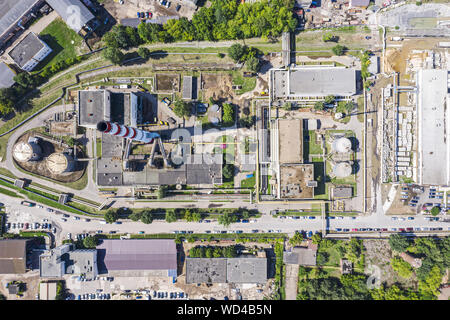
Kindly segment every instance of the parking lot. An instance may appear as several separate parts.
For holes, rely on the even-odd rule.
[[[89,280],[76,276],[66,276],[66,286],[72,294],[72,299],[79,300],[118,300],[143,299],[148,300],[187,299],[188,295],[175,286],[169,278],[149,277],[114,277],[98,276],[93,280]]]

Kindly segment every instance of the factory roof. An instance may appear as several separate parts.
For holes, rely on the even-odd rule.
[[[80,0],[45,0],[61,17],[65,21],[67,25],[77,33],[81,31],[82,27],[95,18],[93,14],[89,10]],[[77,14],[77,19],[72,18],[74,14]]]
[[[296,264],[304,266],[315,266],[316,264],[316,255],[317,249],[310,248],[304,247],[295,247],[288,251],[284,251],[283,256],[283,262],[287,264]]]
[[[0,2],[0,35],[2,35],[11,28],[11,26],[18,22],[21,17],[36,4],[42,0],[4,0]]]
[[[26,252],[27,244],[28,240],[11,240],[0,240],[0,274],[18,274],[25,273],[26,269]]]
[[[352,187],[334,187],[332,190],[333,198],[351,198],[352,196]]]
[[[109,121],[111,112],[111,93],[107,90],[80,90],[78,93],[78,124],[81,126],[89,126],[93,127],[97,125],[97,123],[103,120]]]
[[[18,66],[22,68],[45,47],[45,44],[37,35],[32,32],[30,32],[27,36],[22,39],[10,52],[9,50],[9,55]]]
[[[126,240],[102,240],[102,243],[97,246],[98,254],[98,266],[102,273],[109,270],[177,270],[177,252],[176,245],[174,240],[149,239],[128,239]]]
[[[418,99],[419,106],[418,111],[419,136],[418,140],[419,150],[419,184],[450,185],[450,102],[448,78],[448,70],[429,69],[431,70],[420,70],[418,74],[418,88],[419,92]]]
[[[265,283],[267,280],[267,258],[245,257],[241,257],[237,258],[186,258],[186,283],[258,283]]]
[[[13,78],[16,75],[10,67],[6,64],[2,62],[0,62],[0,88],[8,88],[12,86],[15,82]]]

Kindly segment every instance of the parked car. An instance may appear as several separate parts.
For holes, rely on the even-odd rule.
[[[176,8],[177,13],[180,9],[181,7],[181,6],[179,3]]]

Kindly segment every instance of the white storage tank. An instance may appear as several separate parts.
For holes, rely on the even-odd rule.
[[[73,158],[69,155],[65,153],[53,153],[47,158],[46,163],[48,170],[53,174],[61,174],[74,171],[75,167],[75,162]]]
[[[15,145],[13,151],[13,157],[14,157],[16,161],[22,162],[33,161],[37,161],[41,158],[42,154],[42,150],[38,143],[38,139],[29,139],[29,141],[27,142],[20,142]]]
[[[352,173],[352,166],[347,162],[338,162],[340,163],[336,163],[333,167],[333,174],[338,178],[344,178],[350,176]]]
[[[333,141],[332,145],[332,149],[334,152],[341,153],[348,153],[351,151],[352,145],[351,141],[347,138],[343,137],[344,138],[339,138]]]

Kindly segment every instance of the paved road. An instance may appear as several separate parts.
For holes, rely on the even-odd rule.
[[[46,218],[57,228],[56,241],[59,245],[69,232],[73,235],[80,233],[93,232],[100,230],[105,233],[112,231],[120,233],[131,233],[136,234],[140,231],[144,231],[146,234],[163,233],[171,233],[176,230],[192,231],[195,233],[204,233],[208,230],[214,233],[217,230],[241,230],[245,233],[251,233],[253,229],[266,232],[271,230],[275,233],[285,233],[292,234],[297,230],[314,231],[321,231],[322,223],[320,216],[313,219],[302,219],[296,220],[275,218],[267,214],[258,219],[253,223],[236,223],[227,228],[220,225],[215,221],[208,223],[192,223],[182,221],[173,223],[168,223],[164,221],[155,221],[151,224],[146,225],[140,222],[125,221],[120,224],[100,224],[100,219],[93,219],[89,222],[82,220],[74,220],[74,214],[70,214],[71,217],[65,222],[61,221],[62,216],[47,212],[46,210],[35,207],[30,208],[22,206],[20,203],[21,199],[13,198],[4,195],[0,195],[0,199],[6,205],[8,216],[8,222],[41,222],[42,219]],[[383,220],[382,224],[376,223],[370,219],[372,217],[359,217],[354,220],[348,217],[341,219],[328,219],[328,226],[330,229],[341,228],[376,228],[384,227],[388,228],[427,227],[443,227],[446,231],[450,224],[445,222],[433,222],[427,221],[421,216],[417,216],[414,220],[396,221],[392,221],[390,217]]]

